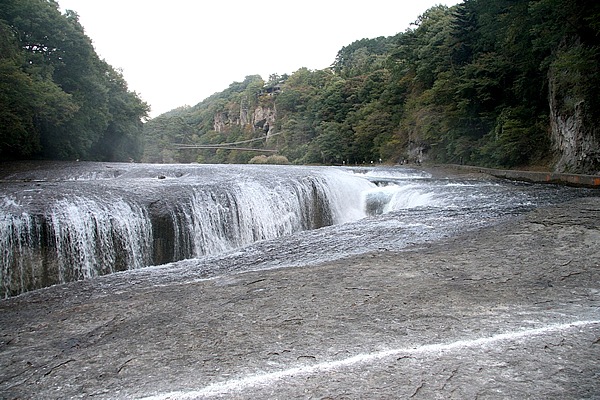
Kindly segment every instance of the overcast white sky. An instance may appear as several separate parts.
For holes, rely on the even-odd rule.
[[[62,10],[70,9],[77,12],[88,36],[92,39],[97,53],[114,67],[122,70],[130,89],[136,91],[152,108],[152,117],[183,105],[194,105],[216,92],[224,91],[233,81],[241,81],[248,75],[259,74],[266,80],[271,73],[290,74],[302,67],[321,70],[332,64],[338,51],[355,40],[393,35],[403,31],[425,11],[435,4],[455,5],[460,0],[374,0],[366,1],[344,0],[305,0],[299,1],[259,0],[58,0]]]

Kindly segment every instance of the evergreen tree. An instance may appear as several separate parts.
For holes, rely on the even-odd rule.
[[[180,115],[187,124],[173,130],[172,140],[188,129],[196,132],[191,141],[201,143],[221,143],[257,136],[255,128],[244,131],[237,121],[242,102],[239,94],[243,92],[249,109],[260,104],[277,112],[273,131],[280,134],[264,143],[297,163],[360,163],[381,159],[393,162],[406,159],[418,159],[424,155],[437,162],[466,163],[490,166],[513,167],[551,163],[549,91],[552,82],[554,100],[566,116],[581,112],[587,126],[598,126],[600,98],[599,3],[580,0],[467,0],[453,7],[435,6],[421,15],[409,29],[392,37],[358,40],[342,48],[330,68],[312,71],[303,67],[289,76],[280,77],[275,74],[261,90],[258,85],[248,92],[248,83],[239,83]],[[211,150],[202,153],[202,160],[209,162],[229,161],[227,157]],[[600,150],[597,155],[589,153],[587,164],[578,169],[600,169]]]
[[[61,14],[55,1],[49,0],[2,0],[0,11],[0,109],[0,158],[23,158],[40,157],[58,159],[126,160],[130,158],[139,158],[141,151],[142,120],[147,115],[148,107],[135,93],[129,92],[122,76],[109,65],[99,59],[75,12],[71,11]]]

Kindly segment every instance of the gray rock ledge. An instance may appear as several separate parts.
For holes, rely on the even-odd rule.
[[[241,273],[203,281],[157,285],[151,280],[126,274],[107,279],[137,279],[133,285],[114,288],[91,281],[58,286],[0,301],[0,398],[5,399],[135,399],[139,398],[172,399],[186,398],[268,399],[503,399],[508,398],[551,399],[600,398],[600,198],[589,198],[535,211],[523,217],[473,233],[396,253],[386,252],[364,255],[318,266]]]

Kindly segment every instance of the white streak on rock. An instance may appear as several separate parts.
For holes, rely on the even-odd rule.
[[[432,344],[409,348],[392,349],[373,353],[361,354],[340,360],[330,361],[278,371],[253,375],[212,384],[196,391],[182,392],[172,392],[145,398],[141,400],[173,400],[196,399],[220,395],[230,392],[241,391],[246,388],[269,384],[287,378],[302,375],[312,375],[353,366],[359,364],[367,364],[394,357],[421,355],[455,351],[468,348],[482,347],[501,342],[507,342],[531,338],[542,335],[600,324],[600,320],[584,320],[561,324],[554,324],[539,328],[509,332],[476,339],[462,340],[449,343]]]

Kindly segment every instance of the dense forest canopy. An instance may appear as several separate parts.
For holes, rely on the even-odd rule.
[[[148,107],[136,94],[129,91],[122,74],[97,56],[90,39],[86,36],[75,12],[71,11],[61,14],[58,4],[51,0],[0,0],[0,159],[36,158],[61,159],[123,160],[140,159],[142,152],[142,119],[147,116]]]
[[[272,75],[266,83],[258,76],[250,76],[195,106],[174,110],[151,121],[145,126],[146,140],[145,159],[154,162],[246,162],[255,157],[255,153],[221,149],[179,149],[171,144],[204,145],[241,142],[263,137],[263,141],[252,141],[253,147],[275,149],[293,163],[355,163],[427,159],[439,162],[509,167],[555,164],[563,148],[551,132],[569,128],[588,145],[575,143],[577,159],[563,162],[562,169],[575,172],[600,171],[599,133],[596,127],[599,121],[600,55],[600,3],[581,0],[467,0],[454,7],[437,6],[422,14],[410,29],[395,36],[359,40],[341,49],[331,67],[314,71],[303,68],[288,76]]]
[[[98,58],[74,11],[61,15],[54,0],[0,0],[0,135],[0,157],[34,157],[115,160],[130,158],[150,162],[187,162],[220,163],[274,162],[350,164],[423,160],[503,167],[554,166],[557,170],[575,172],[600,172],[600,45],[600,2],[585,0],[466,0],[454,7],[436,6],[424,12],[409,29],[394,36],[358,40],[340,49],[332,65],[321,70],[299,69],[290,75],[250,76],[192,107],[180,107],[142,124],[148,108],[135,93],[129,92],[121,74]]]

